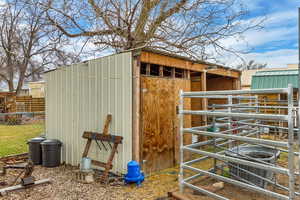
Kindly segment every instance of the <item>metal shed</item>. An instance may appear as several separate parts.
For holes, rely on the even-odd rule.
[[[187,58],[150,49],[142,49],[140,50],[130,51],[60,68],[47,72],[45,76],[46,82],[46,137],[59,139],[63,142],[62,157],[67,164],[78,165],[86,142],[81,137],[84,131],[92,131],[101,132],[107,114],[112,114],[112,123],[109,132],[123,137],[123,144],[120,145],[113,164],[113,173],[125,173],[127,162],[133,159],[141,163],[143,168],[147,173],[174,166],[178,161],[178,128],[177,111],[179,90],[190,91],[209,90],[240,89],[240,72],[223,66],[201,61],[195,61]],[[186,106],[195,109],[206,108],[208,101],[189,101]],[[109,155],[99,152],[95,144],[92,148],[92,158],[105,159]],[[195,125],[205,123],[206,118],[190,118],[186,121]]]
[[[59,68],[46,74],[46,134],[48,138],[55,138],[61,140],[63,144],[62,158],[67,164],[76,165],[80,162],[86,140],[82,139],[82,135],[84,131],[101,131],[107,114],[112,114],[113,118],[111,125],[110,132],[124,137],[123,142],[114,160],[114,171],[122,173],[125,172],[127,162],[132,159],[132,153],[131,149],[132,141],[132,80],[132,57],[131,52],[120,54],[101,58],[65,67]],[[91,149],[89,156],[96,158],[107,158],[108,152],[101,155],[99,149],[93,143]]]

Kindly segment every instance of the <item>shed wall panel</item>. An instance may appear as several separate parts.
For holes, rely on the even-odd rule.
[[[109,132],[115,135],[123,136],[123,144],[119,145],[118,151],[113,162],[114,167],[112,171],[116,173],[125,173],[127,164],[132,158],[132,57],[131,52],[91,60],[85,63],[75,64],[68,67],[63,67],[46,74],[46,132],[47,138],[54,138],[63,141],[62,156],[62,160],[68,164],[75,165],[79,165],[86,140],[82,138],[83,131],[91,131],[102,132],[107,113],[112,115],[112,123],[111,121]],[[110,152],[103,151],[104,147],[101,152],[94,141],[89,152],[89,157],[105,162]],[[108,143],[105,147],[109,148]]]

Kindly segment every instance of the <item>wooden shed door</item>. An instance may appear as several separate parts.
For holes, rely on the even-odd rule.
[[[178,160],[178,151],[179,137],[177,133],[178,131],[178,122],[176,112],[176,106],[178,105],[179,97],[178,97],[180,88],[188,92],[190,88],[190,80],[180,79],[172,79],[153,77],[141,77],[141,112],[142,110],[141,123],[142,131],[141,138],[141,158],[146,161],[142,169],[148,173],[173,166]]]

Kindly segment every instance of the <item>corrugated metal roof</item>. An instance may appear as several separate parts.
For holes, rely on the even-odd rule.
[[[251,88],[253,89],[257,89],[276,88],[285,88],[289,85],[287,84],[292,84],[294,88],[298,88],[298,70],[280,70],[276,71],[257,71],[252,77]]]
[[[275,71],[257,71],[254,76],[267,76],[271,75],[273,76],[278,75],[282,76],[280,75],[298,75],[298,70],[277,70]]]

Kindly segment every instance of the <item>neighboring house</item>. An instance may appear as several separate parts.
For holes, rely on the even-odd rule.
[[[293,84],[292,85],[294,89],[293,95],[294,102],[297,98],[298,90],[298,69],[287,69],[283,70],[279,69],[280,70],[264,71],[257,71],[252,77],[251,85],[251,89],[260,89],[283,88],[287,88],[289,84]],[[266,94],[262,95],[258,95],[258,97],[262,100],[259,102],[263,102],[263,105],[274,106],[274,105],[278,106],[286,106],[287,104],[287,95],[285,94]],[[265,114],[266,113],[270,113],[287,114],[287,109],[280,109],[274,110],[264,109]],[[296,128],[298,125],[298,121],[296,115],[294,125]],[[280,126],[287,126],[287,123],[281,123]]]
[[[260,70],[255,69],[253,70],[243,70],[241,76],[241,88],[244,89],[249,89],[251,88],[251,84],[252,76],[258,71]]]
[[[22,89],[19,91],[17,96],[23,97],[26,96],[31,96],[33,98],[44,98],[45,96],[45,92],[44,90],[45,86],[45,82],[43,81],[38,81],[34,82],[25,82]]]
[[[29,89],[28,88],[24,88],[20,90],[17,96],[29,96]]]
[[[32,96],[32,98],[44,98],[45,96],[45,92],[44,87],[45,89],[45,82],[43,81],[40,81],[36,82],[29,82],[28,84],[29,92],[29,96]]]
[[[290,69],[297,69],[298,68],[298,64],[287,64],[287,67]]]
[[[261,71],[279,71],[291,69],[296,69],[298,68],[298,64],[288,64],[287,67],[283,68],[266,68],[262,69],[246,70],[242,71],[241,78],[241,88],[244,89],[250,89],[251,87],[252,76],[256,74],[256,72]]]

